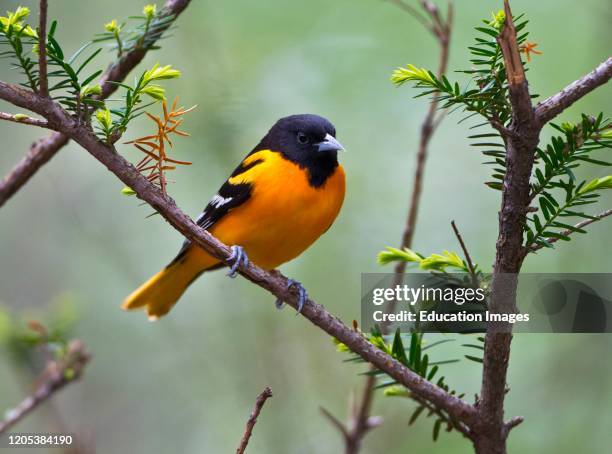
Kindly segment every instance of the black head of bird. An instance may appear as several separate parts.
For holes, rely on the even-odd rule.
[[[309,171],[310,179],[314,187],[322,184],[338,165],[337,152],[345,148],[335,139],[336,129],[330,121],[320,116],[312,114],[300,114],[285,117],[278,120],[252,152],[251,154],[261,150],[268,149],[281,152],[286,158]]]

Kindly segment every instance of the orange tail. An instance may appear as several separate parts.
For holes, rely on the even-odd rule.
[[[149,320],[153,321],[168,313],[192,282],[203,272],[217,264],[216,260],[199,248],[191,246],[185,254],[181,254],[166,267],[152,277],[127,297],[122,305],[123,309],[130,310],[141,308],[146,309]]]

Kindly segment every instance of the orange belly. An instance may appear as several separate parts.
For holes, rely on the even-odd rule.
[[[285,159],[278,153],[263,149],[245,160],[245,166],[256,160],[264,161],[230,180],[234,184],[247,182],[253,184],[251,196],[245,203],[233,209],[210,229],[211,233],[227,245],[239,245],[244,248],[251,261],[265,269],[272,269],[298,256],[323,234],[331,225],[339,213],[345,195],[345,174],[340,164],[324,184],[317,188],[310,187],[306,171],[292,162]],[[217,262],[200,248],[194,248],[189,257],[206,269]]]

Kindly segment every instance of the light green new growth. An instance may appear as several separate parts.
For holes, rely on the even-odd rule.
[[[401,261],[409,262],[418,264],[419,268],[424,270],[445,272],[447,268],[453,268],[462,272],[468,273],[469,269],[466,263],[456,253],[445,250],[440,254],[432,254],[426,257],[407,248],[399,249],[387,246],[386,250],[380,252],[377,257],[378,263],[384,265],[392,262]]]

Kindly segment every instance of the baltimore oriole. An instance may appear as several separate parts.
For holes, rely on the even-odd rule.
[[[270,270],[300,255],[329,228],[339,213],[345,195],[345,174],[337,159],[337,152],[344,148],[335,138],[335,128],[327,119],[315,115],[305,114],[285,117],[279,120],[233,172],[197,219],[197,223],[224,243],[232,246],[230,276],[234,276],[240,263],[250,260],[261,267]],[[191,283],[204,272],[226,266],[187,239],[175,259],[131,294],[122,305],[124,309],[146,308],[150,320],[156,320],[170,310]],[[303,287],[298,282],[290,281],[299,288],[301,305],[306,297]]]

